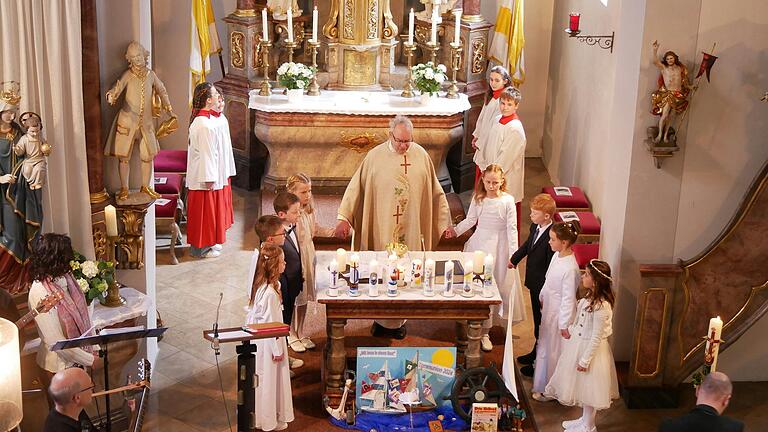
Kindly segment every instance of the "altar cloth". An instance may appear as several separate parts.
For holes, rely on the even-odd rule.
[[[127,287],[120,288],[120,295],[126,300],[126,304],[116,307],[108,307],[101,304],[96,299],[93,315],[91,318],[93,326],[98,329],[105,328],[124,321],[146,315],[148,310],[152,305],[152,300],[146,295],[133,288]]]
[[[458,99],[447,99],[442,91],[441,96],[425,105],[421,104],[419,97],[409,98],[402,98],[400,90],[385,92],[347,91],[322,90],[319,96],[304,96],[300,103],[289,103],[287,95],[283,95],[281,89],[277,89],[271,96],[258,96],[259,89],[249,91],[249,108],[260,111],[274,113],[310,113],[356,115],[374,115],[391,116],[399,114],[409,116],[449,116],[469,110],[471,107],[466,94],[458,94]]]

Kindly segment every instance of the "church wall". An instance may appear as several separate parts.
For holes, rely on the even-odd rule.
[[[521,88],[523,99],[520,107],[519,114],[525,128],[527,142],[526,157],[540,157],[542,153],[542,146],[544,130],[544,116],[547,91],[547,73],[550,61],[550,45],[552,34],[552,19],[554,0],[530,0],[525,3],[524,17],[525,39],[525,53],[526,79]],[[495,23],[500,1],[496,0],[481,1],[481,13],[488,22]]]

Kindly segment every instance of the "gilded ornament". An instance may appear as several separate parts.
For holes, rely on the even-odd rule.
[[[344,39],[354,39],[354,0],[345,0],[343,14],[343,23]]]
[[[473,55],[471,72],[477,74],[482,73],[485,67],[486,56],[485,49],[485,43],[482,37],[474,40],[472,44],[473,50]]]
[[[394,23],[390,8],[390,0],[382,0],[381,7],[383,14],[384,22],[382,35],[384,39],[393,39],[398,32],[398,26]]]
[[[343,81],[344,85],[357,86],[373,85],[376,81],[376,51],[368,51],[362,52],[346,50],[344,53],[344,72]]]
[[[261,39],[261,34],[255,33],[253,39],[253,53],[252,60],[251,64],[253,69],[258,69],[263,67],[263,61]]]
[[[231,58],[231,65],[236,68],[243,69],[245,65],[244,53],[243,50],[245,35],[241,32],[237,31],[233,31],[230,36]]]
[[[97,259],[106,258],[108,253],[107,246],[107,238],[104,223],[102,222],[98,222],[93,224],[93,239],[95,252]]]
[[[337,21],[339,14],[339,0],[332,0],[331,7],[328,20],[323,27],[323,33],[326,37],[330,39],[334,39],[338,38],[338,32]]]
[[[370,0],[368,12],[367,29],[367,39],[378,39],[379,37],[378,33],[379,13],[378,4],[378,0]]]
[[[341,131],[341,139],[339,143],[340,146],[351,149],[359,153],[366,153],[383,140],[375,133],[348,134],[346,131]]]

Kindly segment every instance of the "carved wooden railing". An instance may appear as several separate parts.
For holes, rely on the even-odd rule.
[[[768,310],[768,180],[768,163],[766,163],[747,193],[741,205],[728,225],[714,242],[695,258],[675,264],[652,264],[639,266],[644,289],[638,298],[632,356],[625,391],[625,398],[630,407],[675,405],[677,386],[703,364],[704,337],[710,317],[720,316],[724,322],[721,350],[727,349]]]

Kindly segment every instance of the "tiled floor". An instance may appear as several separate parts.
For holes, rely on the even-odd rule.
[[[229,431],[215,359],[208,343],[201,338],[201,331],[214,323],[219,293],[223,293],[220,323],[222,327],[240,325],[246,316],[243,308],[247,301],[246,275],[256,238],[252,228],[261,211],[259,193],[235,190],[235,225],[228,231],[228,239],[221,257],[208,260],[193,260],[186,253],[177,266],[169,265],[168,252],[159,251],[157,277],[158,309],[165,323],[170,329],[160,343],[160,352],[153,378],[152,395],[144,430],[168,432],[183,431]],[[293,383],[294,406],[296,418],[288,430],[316,431],[333,430],[321,406],[319,366],[322,347],[325,342],[323,309],[309,306],[307,331],[318,344],[318,349],[296,356],[305,360],[306,366],[298,371]],[[660,418],[680,411],[663,411],[627,410],[620,400],[610,409],[599,414],[598,421],[601,431],[653,431]],[[750,421],[750,430],[768,430],[768,419],[757,394],[767,388],[763,385],[739,386],[735,394],[755,394],[751,397],[735,398],[729,413]],[[236,430],[236,368],[235,349],[234,345],[223,345],[219,359],[223,391],[233,430]],[[415,344],[427,340],[430,345],[452,344],[450,333],[443,331],[452,327],[437,321],[422,321],[409,324],[409,338],[398,344]],[[541,431],[560,431],[559,422],[565,418],[576,417],[577,408],[562,407],[558,404],[533,402],[532,408]],[[526,163],[526,197],[531,197],[551,181],[539,159],[528,159]],[[527,353],[532,347],[532,326],[529,321],[515,327],[513,332],[516,353]],[[351,321],[347,326],[347,348],[371,339],[366,335],[371,321]],[[319,222],[329,227],[335,218],[334,200],[318,197]],[[503,345],[504,333],[499,329],[491,333],[495,344]],[[500,345],[486,358],[501,362],[501,349]],[[464,193],[462,199],[466,204],[472,194]],[[523,227],[527,226],[527,212],[523,211]],[[523,383],[530,387],[530,380]]]

